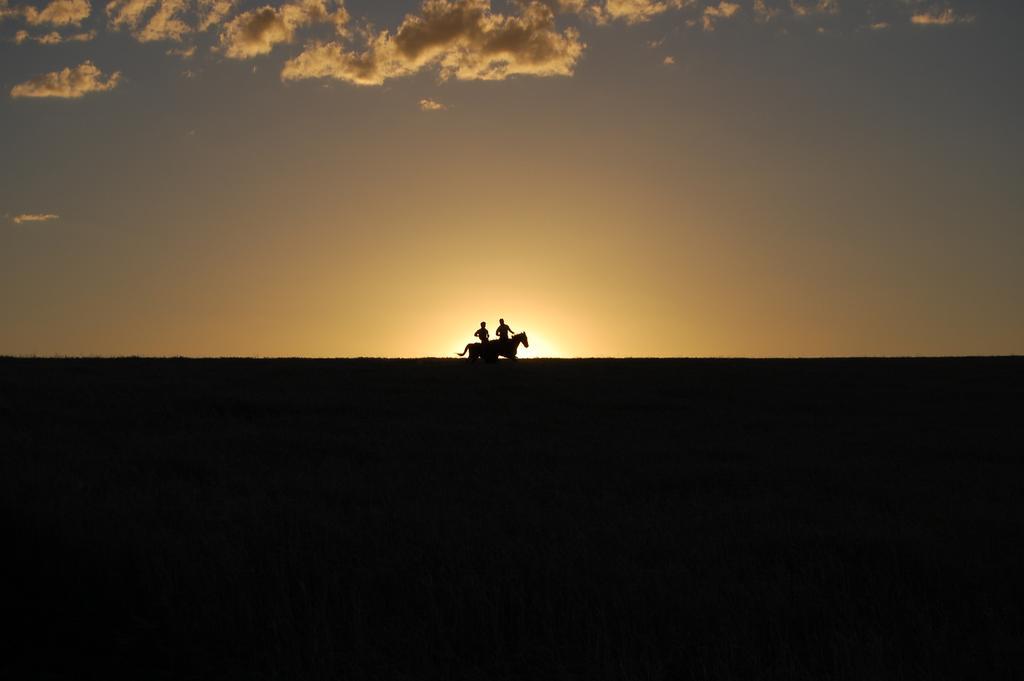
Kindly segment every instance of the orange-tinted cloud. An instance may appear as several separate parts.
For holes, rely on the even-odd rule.
[[[739,12],[740,8],[739,4],[725,0],[721,0],[717,5],[710,5],[704,8],[702,16],[702,22],[703,30],[708,31],[714,31],[717,22],[723,20],[731,18]]]
[[[755,0],[752,7],[755,20],[761,23],[765,23],[773,20],[781,14],[782,10],[777,7],[771,6],[764,0]]]
[[[911,23],[915,25],[928,26],[946,26],[958,23],[970,23],[974,20],[973,16],[958,15],[952,8],[948,7],[941,8],[937,6],[924,11],[918,12],[911,16]]]
[[[293,42],[297,29],[316,23],[328,22],[334,23],[339,34],[346,35],[349,16],[342,4],[333,12],[329,11],[325,0],[298,0],[276,7],[269,5],[242,13],[226,24],[220,36],[220,42],[226,56],[237,59],[243,59],[271,52],[275,45]]]
[[[575,29],[556,30],[553,10],[546,4],[535,0],[525,3],[518,15],[503,15],[492,11],[490,0],[424,0],[419,14],[407,15],[394,33],[384,31],[369,37],[366,49],[361,53],[345,51],[338,42],[311,44],[301,55],[285,63],[281,79],[332,78],[359,85],[379,85],[389,79],[410,75],[429,67],[438,67],[441,79],[478,80],[502,80],[512,75],[571,76],[585,46]]]
[[[20,214],[13,217],[12,220],[15,224],[20,224],[28,222],[44,222],[59,219],[59,215],[53,214],[37,214],[28,213],[24,214]]]
[[[133,37],[142,42],[165,41],[180,41],[188,34],[198,31],[205,31],[221,22],[234,6],[236,0],[111,0],[105,5],[111,28],[116,29],[126,28],[132,32]]]
[[[188,8],[186,0],[111,0],[105,7],[112,28],[117,29],[124,27],[130,29],[134,37],[141,42],[150,42],[164,40],[178,41],[192,30],[183,17]],[[154,7],[156,11],[147,19],[144,18]]]
[[[0,0],[0,19],[20,17],[31,26],[49,25],[60,26],[78,25],[90,15],[91,8],[88,0],[52,0],[40,10],[33,6],[27,5],[11,7],[6,0]]]
[[[419,106],[421,110],[430,112],[437,111],[442,111],[448,109],[445,105],[433,100],[424,98],[426,99],[420,99]]]
[[[235,0],[198,0],[198,8],[200,16],[198,25],[197,27],[199,31],[205,31],[221,22],[234,7]]]
[[[170,56],[175,56],[184,59],[191,59],[195,54],[197,49],[195,45],[189,45],[191,46],[176,48],[170,48],[164,53]]]
[[[53,0],[40,11],[30,6],[24,7],[25,18],[28,23],[32,25],[48,24],[57,26],[78,25],[90,15],[91,9],[89,0]]]
[[[591,19],[600,24],[607,24],[614,21],[619,21],[629,24],[635,24],[649,21],[655,17],[666,12],[670,9],[680,9],[686,7],[691,7],[696,4],[696,0],[601,0],[593,3],[588,0],[555,0],[555,5],[560,11],[578,14]]]
[[[839,5],[838,0],[790,0],[790,7],[795,15],[801,17],[817,15],[835,15],[839,14]]]
[[[52,45],[70,42],[85,42],[90,41],[96,37],[96,31],[84,32],[66,35],[63,35],[56,31],[52,31],[44,34],[34,35],[25,30],[20,30],[15,33],[14,43],[19,44],[27,42],[34,42],[44,45]]]
[[[15,85],[10,92],[12,98],[56,98],[75,99],[92,92],[102,92],[112,90],[119,84],[121,75],[119,71],[104,77],[103,72],[90,61],[86,61],[77,66],[39,75],[23,83]]]

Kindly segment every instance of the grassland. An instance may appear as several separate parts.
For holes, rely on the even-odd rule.
[[[648,361],[535,361],[472,366],[452,361],[160,360],[0,360],[0,502],[2,613],[9,626],[0,677],[15,679],[581,679],[1024,679],[1024,359],[938,360]]]

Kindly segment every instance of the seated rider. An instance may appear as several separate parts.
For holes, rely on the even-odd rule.
[[[503,341],[507,341],[510,334],[516,333],[506,324],[504,319],[499,319],[499,325],[496,330],[496,334],[498,338]]]
[[[486,327],[486,322],[480,322],[480,328],[473,334],[480,340],[482,344],[487,344],[489,337],[489,332]]]

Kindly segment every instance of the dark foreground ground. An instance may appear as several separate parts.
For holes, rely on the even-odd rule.
[[[0,359],[0,616],[9,627],[1,643],[0,678],[273,679],[581,679],[1024,679],[1024,363],[1021,359],[788,361],[542,361],[470,366],[452,361],[18,360]]]

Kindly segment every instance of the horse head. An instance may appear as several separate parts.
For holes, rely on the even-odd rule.
[[[529,343],[527,335],[525,332],[521,332],[516,334],[516,338],[521,341],[523,346],[529,349]]]

